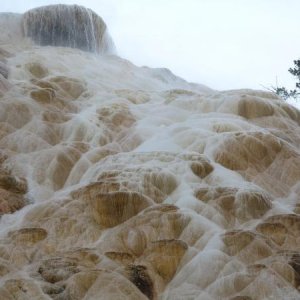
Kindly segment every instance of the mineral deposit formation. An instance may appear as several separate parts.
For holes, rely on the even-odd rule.
[[[34,9],[22,14],[0,13],[0,300],[118,300],[267,300],[300,300],[300,112],[271,93],[246,89],[220,92],[198,84],[191,84],[164,69],[141,68],[113,54],[113,48],[104,21],[92,11],[78,6],[57,5]]]

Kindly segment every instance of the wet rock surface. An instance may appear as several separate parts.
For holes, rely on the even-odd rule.
[[[23,26],[25,35],[33,39],[38,44],[44,46],[62,46],[82,49],[88,51],[101,52],[106,50],[105,39],[104,35],[106,30],[106,26],[103,20],[95,13],[91,10],[77,5],[51,5],[43,7],[30,10],[23,15]]]
[[[300,283],[300,151],[300,112],[269,92],[244,90],[218,92],[200,85],[190,84],[164,69],[139,68],[116,56],[100,56],[90,52],[104,52],[105,25],[93,12],[77,6],[62,5],[35,9],[23,15],[9,16],[18,26],[23,23],[25,36],[33,38],[34,43],[20,34],[10,46],[7,39],[0,50],[0,276],[0,299],[53,299],[57,300],[102,299],[154,300],[159,299],[251,300],[270,299],[298,299]],[[70,25],[70,19],[81,22]],[[61,13],[64,18],[53,18]]]

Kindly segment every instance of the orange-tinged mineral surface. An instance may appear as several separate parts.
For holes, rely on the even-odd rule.
[[[248,90],[216,91],[201,85],[191,84],[163,69],[140,68],[110,52],[105,35],[106,25],[91,12],[77,6],[51,6],[23,14],[0,14],[1,24],[7,24],[0,37],[0,299],[39,300],[107,299],[224,300],[300,299],[300,112],[270,92]],[[91,31],[90,21],[99,26],[87,36],[96,38],[93,44],[86,44],[79,31],[84,27]],[[59,44],[62,37],[57,26],[65,28],[64,36],[77,41],[72,44]],[[64,27],[73,15],[84,23],[79,26]],[[68,17],[57,25],[55,17],[59,13]],[[38,33],[37,27],[42,25],[42,31]]]

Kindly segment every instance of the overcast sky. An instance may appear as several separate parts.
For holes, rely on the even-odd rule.
[[[95,1],[85,0],[60,1],[42,0],[31,1],[23,0],[6,1],[0,0],[0,11],[23,12],[30,8],[55,3],[79,4],[91,8],[101,16],[107,24],[120,56],[128,59],[138,65],[145,65],[153,67],[166,67],[176,74],[190,81],[202,83],[216,89],[253,88],[260,89],[264,86],[276,85],[276,76],[279,83],[292,88],[294,83],[293,77],[287,71],[292,65],[294,59],[300,58],[300,20],[299,16],[300,0],[99,0]]]

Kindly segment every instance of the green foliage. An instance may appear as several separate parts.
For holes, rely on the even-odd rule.
[[[298,90],[292,90],[288,91],[285,87],[274,87],[272,86],[271,90],[275,92],[278,95],[285,100],[289,98],[297,98],[299,94],[300,93],[296,91]]]
[[[292,90],[287,90],[285,87],[281,86],[275,86],[277,87],[272,86],[271,89],[274,92],[278,95],[285,100],[289,98],[293,98],[296,99],[299,97],[300,93],[300,59],[298,60],[294,60],[294,68],[290,68],[288,71],[294,76],[295,76],[297,81],[296,84],[296,88]]]

